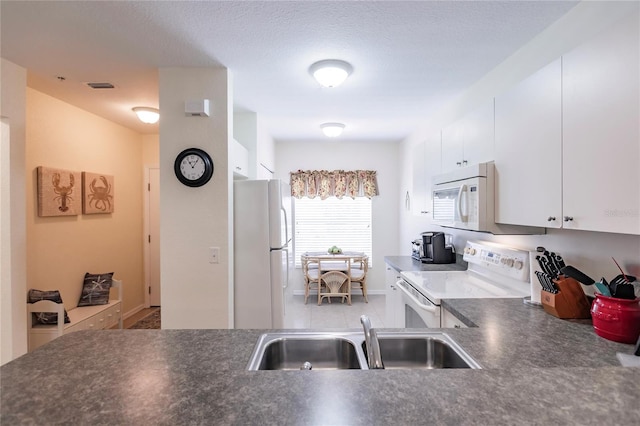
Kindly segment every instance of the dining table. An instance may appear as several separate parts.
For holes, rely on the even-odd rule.
[[[308,296],[308,288],[311,280],[315,278],[318,283],[318,305],[321,305],[323,298],[327,298],[330,303],[330,297],[341,297],[351,305],[351,290],[352,278],[359,279],[366,275],[366,265],[368,262],[368,257],[365,252],[351,251],[342,251],[338,253],[332,253],[326,252],[305,252],[301,255],[301,259],[305,272],[305,286],[307,287],[305,293],[305,303]],[[354,278],[352,273],[358,269],[358,277]],[[327,281],[331,279],[336,280],[333,285]],[[313,273],[313,268],[317,268],[317,273]],[[326,273],[337,272],[336,274],[328,274]],[[366,292],[363,292],[366,301]],[[322,277],[323,283],[320,283]]]

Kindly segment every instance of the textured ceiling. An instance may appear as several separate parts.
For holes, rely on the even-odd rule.
[[[81,1],[1,1],[1,56],[27,69],[29,86],[142,133],[158,133],[157,125],[140,125],[130,110],[134,105],[158,106],[158,67],[226,67],[233,73],[235,109],[256,112],[263,118],[272,136],[279,140],[306,140],[322,138],[319,125],[330,120],[346,123],[343,140],[399,140],[407,136],[438,107],[451,100],[573,7],[578,2],[550,1],[410,1],[286,1]],[[321,59],[343,59],[353,64],[354,72],[342,86],[332,89],[321,88],[308,73],[309,65]],[[113,82],[116,90],[90,90],[84,82]]]

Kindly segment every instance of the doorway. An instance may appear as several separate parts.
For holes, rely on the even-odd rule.
[[[150,167],[146,169],[146,174],[147,197],[146,202],[147,210],[145,215],[146,229],[145,257],[146,293],[145,298],[147,307],[154,306],[161,306],[160,271],[160,213],[159,196],[160,192],[159,188],[160,180],[159,168]]]

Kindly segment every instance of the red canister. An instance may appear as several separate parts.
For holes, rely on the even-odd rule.
[[[595,332],[600,336],[607,339],[623,343],[635,343],[640,335],[640,298],[630,299],[624,299],[609,297],[596,293],[596,297],[591,308],[592,321]]]

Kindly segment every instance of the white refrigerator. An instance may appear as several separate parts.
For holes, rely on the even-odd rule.
[[[279,180],[249,180],[234,182],[234,327],[238,329],[277,329],[284,328],[285,302],[289,278],[293,265],[293,259],[290,251],[292,240],[292,205],[290,185]]]

